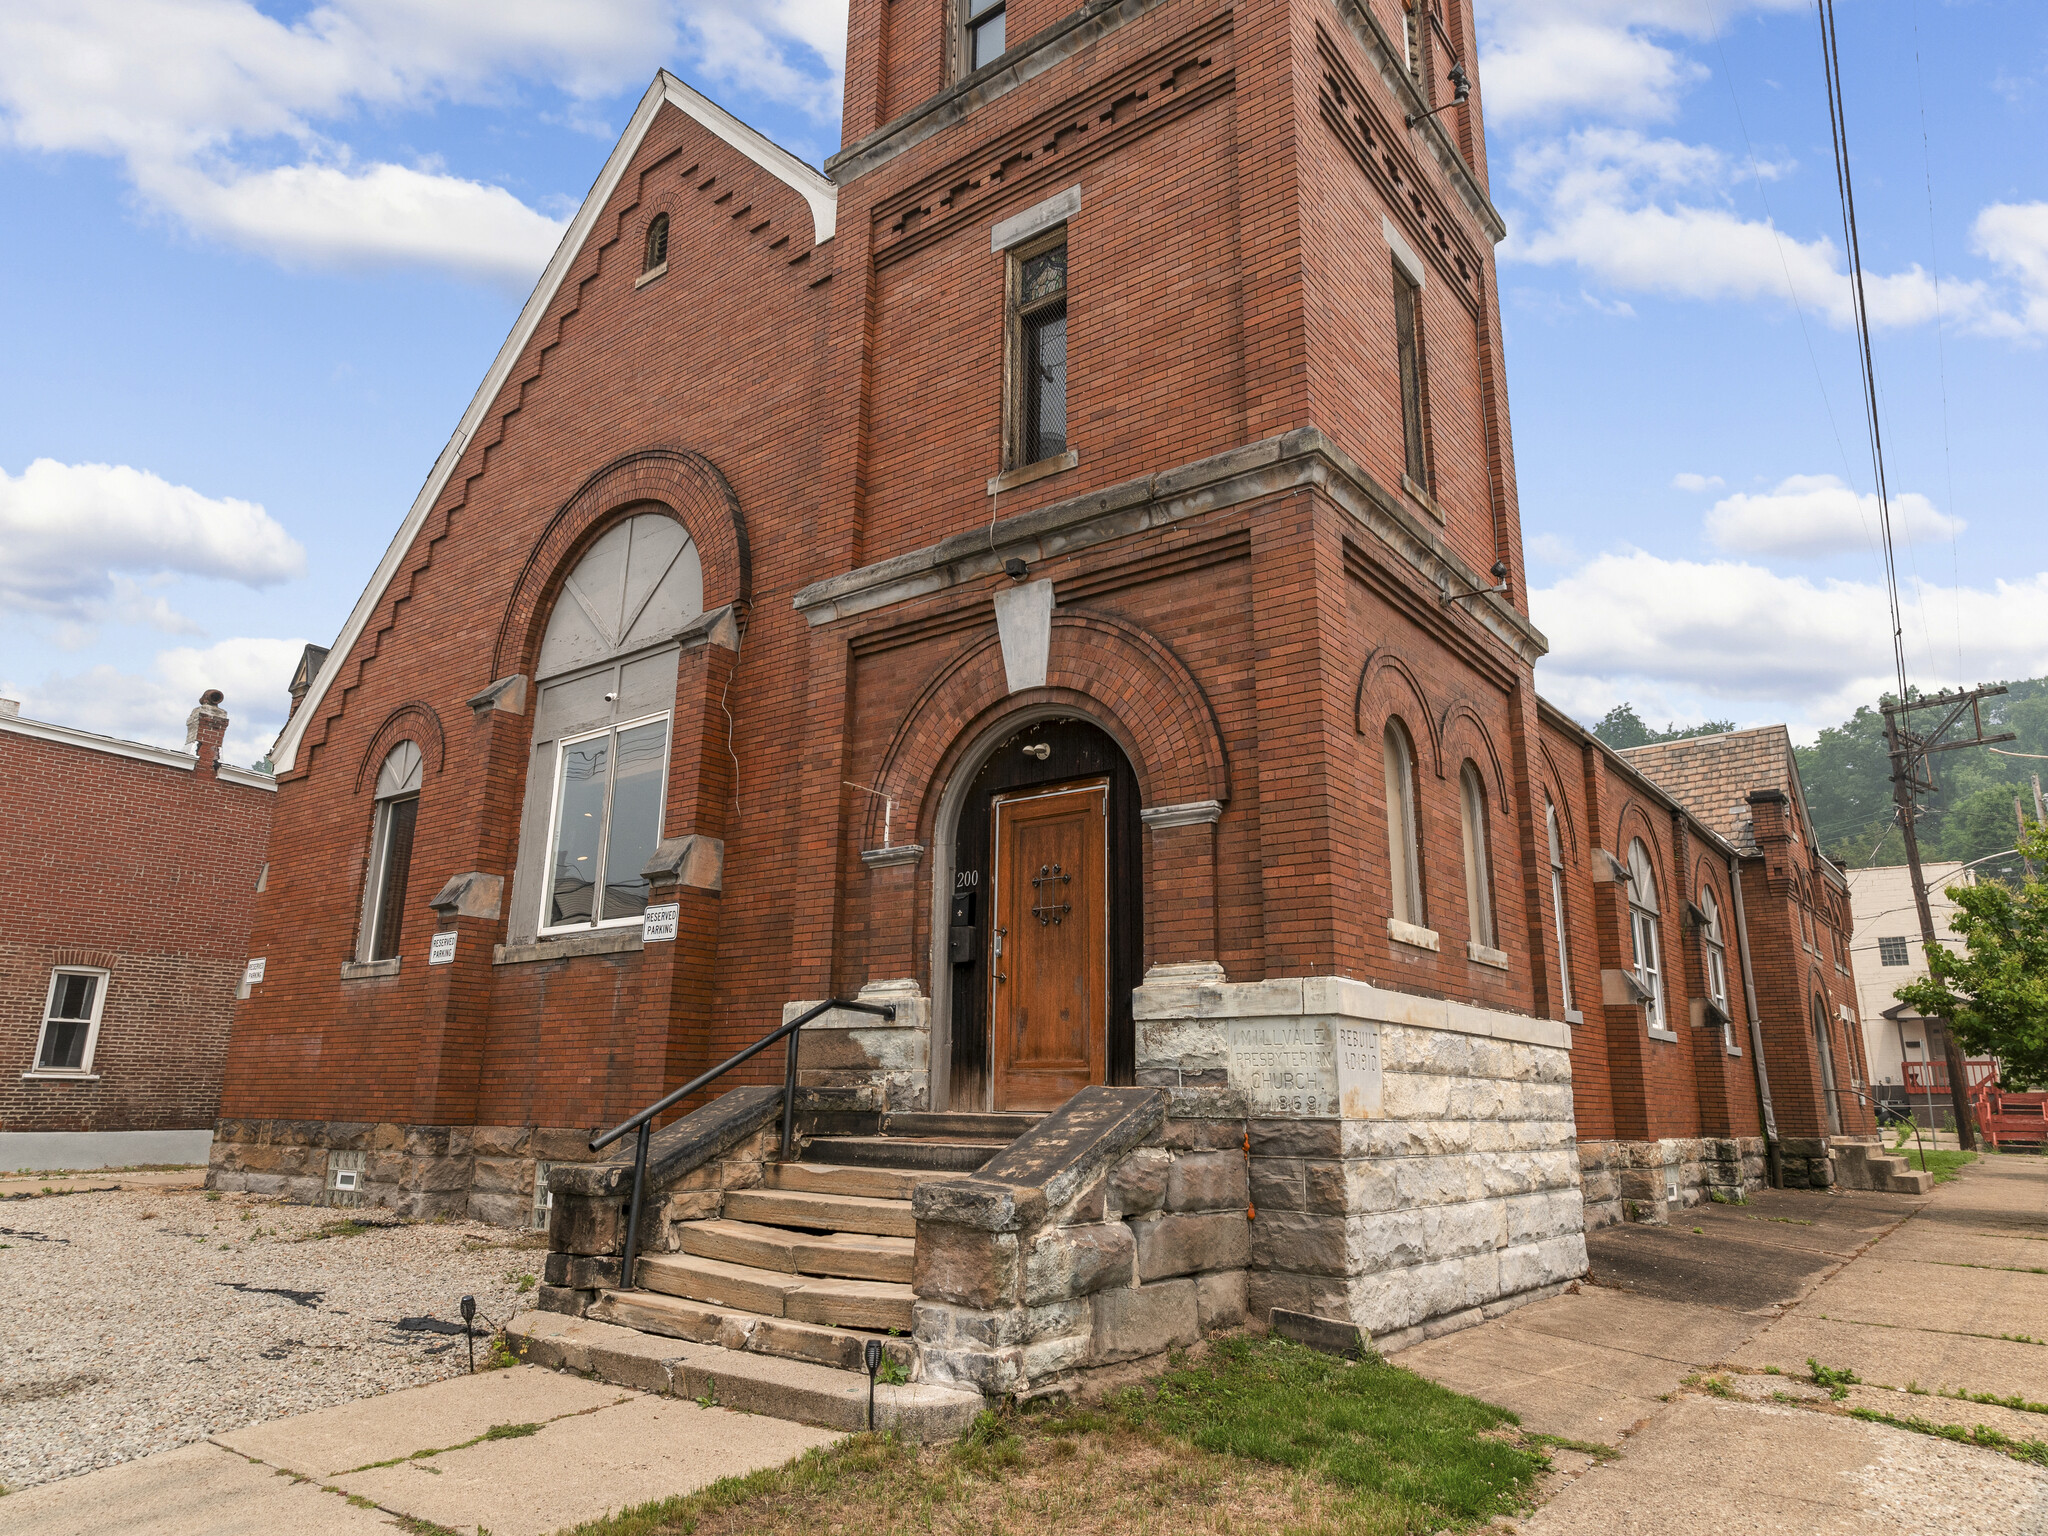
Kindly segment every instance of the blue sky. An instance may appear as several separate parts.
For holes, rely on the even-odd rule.
[[[333,638],[653,70],[665,64],[813,163],[836,148],[844,0],[339,1],[323,6],[252,6],[244,0],[7,0],[0,19],[0,313],[11,343],[0,367],[0,690],[35,717],[170,743],[203,686],[228,692],[236,758],[259,757],[282,719],[284,679],[303,641]],[[1889,650],[1813,10],[1796,0],[1710,6],[1685,0],[1479,0],[1493,192],[1512,229],[1500,268],[1512,412],[1535,616],[1555,643],[1538,676],[1549,696],[1588,719],[1626,697],[1653,719],[1787,720],[1802,739],[1873,695],[1889,673]],[[1871,296],[1913,675],[1925,685],[2048,672],[2048,554],[2041,499],[2048,315],[2048,11],[2023,3],[1838,0],[1860,218]]]

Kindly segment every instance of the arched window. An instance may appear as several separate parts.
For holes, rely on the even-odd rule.
[[[1569,953],[1567,908],[1565,895],[1564,866],[1558,815],[1555,805],[1546,799],[1546,824],[1550,870],[1550,883],[1557,938],[1557,955],[1562,1005],[1568,1017],[1574,1012]]]
[[[1832,1054],[1826,1002],[1817,991],[1812,998],[1812,1019],[1817,1055],[1816,1059],[1822,1088],[1829,1135],[1841,1135],[1842,1127],[1838,1086]]]
[[[665,213],[658,213],[648,224],[645,239],[643,261],[643,273],[649,272],[666,265],[669,233],[669,216]]]
[[[1645,995],[1643,1007],[1650,1033],[1673,1040],[1677,1035],[1669,1028],[1659,934],[1659,903],[1654,870],[1647,846],[1638,838],[1630,844],[1628,894],[1635,979]]]
[[[1383,765],[1394,920],[1421,928],[1428,927],[1417,829],[1414,752],[1409,735],[1399,720],[1389,720],[1383,734]]]
[[[1485,786],[1476,763],[1467,759],[1460,772],[1460,801],[1469,937],[1471,945],[1498,952],[1492,897]]]
[[[677,676],[678,633],[703,611],[700,555],[683,526],[665,512],[647,511],[616,524],[593,543],[563,584],[547,623],[535,669],[535,735],[511,941],[641,920],[649,889],[641,871],[661,838],[669,732]]]
[[[422,753],[418,745],[409,739],[398,742],[387,755],[377,775],[371,847],[356,956],[359,961],[378,961],[398,958],[422,776]]]
[[[1719,1014],[1723,1037],[1724,1050],[1731,1054],[1737,1053],[1727,979],[1726,949],[1717,899],[1711,887],[1703,887],[1699,906],[1704,919],[1701,930],[1703,944],[1708,1001]]]

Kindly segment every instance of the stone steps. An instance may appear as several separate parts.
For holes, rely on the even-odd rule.
[[[506,1328],[508,1342],[521,1359],[531,1364],[567,1370],[634,1389],[697,1399],[740,1410],[851,1432],[867,1427],[868,1382],[865,1373],[771,1354],[687,1341],[640,1327],[533,1310],[517,1315]],[[957,1438],[985,1406],[980,1394],[917,1382],[874,1387],[874,1427],[926,1442]]]
[[[1010,1143],[1006,1140],[914,1138],[892,1135],[836,1135],[828,1139],[822,1137],[812,1142],[812,1150],[827,1150],[836,1163],[939,1174],[964,1175],[976,1171]]]
[[[771,1270],[815,1276],[908,1283],[912,1276],[914,1243],[908,1238],[847,1233],[812,1234],[738,1220],[719,1218],[690,1223],[681,1229],[682,1251],[690,1255]]]
[[[638,1289],[750,1312],[768,1318],[787,1318],[848,1328],[909,1331],[914,1294],[908,1283],[821,1277],[791,1273],[685,1254],[659,1254],[642,1257],[637,1264]]]
[[[765,1186],[769,1189],[887,1199],[909,1200],[918,1184],[933,1180],[962,1177],[965,1173],[953,1171],[936,1172],[897,1166],[849,1166],[825,1163],[794,1162],[786,1164],[769,1164],[765,1170]]]
[[[725,1196],[722,1213],[726,1218],[769,1226],[794,1227],[833,1232],[851,1232],[906,1238],[915,1237],[915,1220],[908,1198],[885,1199],[782,1189],[731,1190]]]

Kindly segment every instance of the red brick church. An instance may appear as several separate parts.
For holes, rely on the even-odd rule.
[[[841,150],[820,175],[666,72],[655,79],[276,748],[279,805],[252,951],[266,966],[236,1022],[214,1178],[229,1186],[529,1221],[538,1165],[590,1159],[585,1141],[824,998],[892,1003],[895,1019],[833,1013],[802,1035],[804,1087],[843,1115],[1041,1116],[1088,1090],[1163,1090],[1165,1151],[1246,1158],[1256,1217],[1234,1281],[1205,1282],[1203,1322],[1280,1305],[1394,1332],[1548,1293],[1584,1269],[1580,1140],[1634,1155],[1643,1212],[1761,1177],[1760,1099],[1726,840],[1537,699],[1500,334],[1495,242],[1468,0],[854,0]],[[780,1046],[721,1083],[780,1081]],[[550,1270],[562,1298],[599,1294]]]

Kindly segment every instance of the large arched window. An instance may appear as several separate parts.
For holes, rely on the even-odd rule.
[[[1728,988],[1726,950],[1718,902],[1711,887],[1702,887],[1699,906],[1703,920],[1701,927],[1708,1001],[1718,1016],[1722,1032],[1724,1050],[1730,1054],[1738,1053]]]
[[[512,941],[637,923],[645,910],[648,886],[642,872],[661,837],[679,635],[702,612],[702,571],[698,552],[681,524],[664,512],[648,511],[619,522],[593,543],[562,585],[549,618],[535,670],[537,704]]]
[[[377,775],[371,847],[360,922],[356,959],[365,962],[398,958],[422,776],[421,748],[410,739],[398,742],[387,755]]]
[[[1550,883],[1557,938],[1557,957],[1562,1005],[1568,1020],[1574,1011],[1569,952],[1567,907],[1565,894],[1564,865],[1558,814],[1555,804],[1546,800],[1546,825],[1550,870]]]
[[[1469,935],[1471,945],[1497,955],[1498,951],[1492,896],[1486,793],[1479,769],[1473,761],[1467,760],[1460,771],[1460,803]]]
[[[1638,838],[1630,844],[1628,894],[1635,979],[1645,995],[1643,1006],[1649,1031],[1662,1038],[1675,1039],[1677,1034],[1669,1028],[1664,977],[1661,962],[1658,894],[1653,864],[1646,845]]]
[[[1421,929],[1428,927],[1418,834],[1415,787],[1416,780],[1414,751],[1408,732],[1398,720],[1389,720],[1383,733],[1383,766],[1389,850],[1389,873],[1393,899],[1392,918]]]

